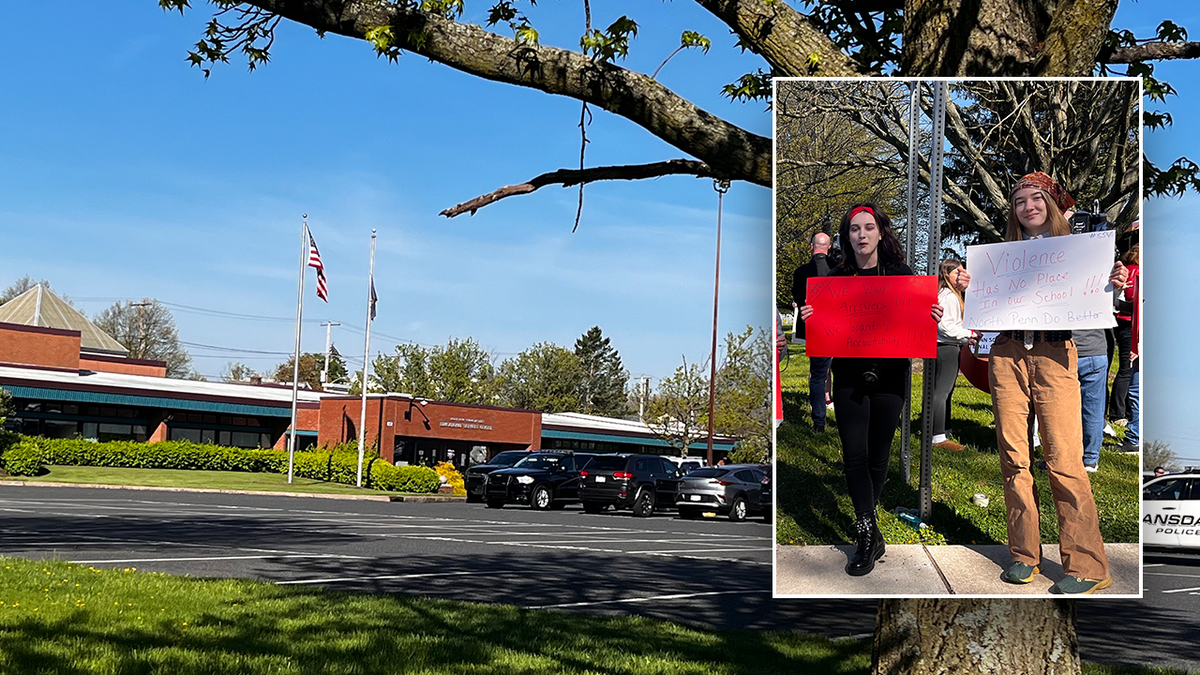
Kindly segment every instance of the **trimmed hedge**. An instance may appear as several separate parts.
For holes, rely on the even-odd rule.
[[[126,441],[96,442],[79,439],[46,439],[23,437],[0,455],[0,464],[7,473],[17,476],[39,474],[45,464],[58,465],[287,473],[288,452],[280,450],[234,448],[180,441],[145,443]],[[441,483],[434,469],[420,466],[395,466],[376,456],[367,456],[364,460],[364,487],[381,490],[420,493],[436,491]],[[353,485],[357,476],[357,453],[340,448],[333,451],[303,451],[295,453],[294,474],[301,477]]]

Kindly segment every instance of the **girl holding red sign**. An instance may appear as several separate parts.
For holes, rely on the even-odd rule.
[[[1007,514],[1008,543],[1012,564],[1002,575],[1002,580],[1019,585],[1033,581],[1041,563],[1041,537],[1034,479],[1030,427],[1031,414],[1036,416],[1058,517],[1061,561],[1066,576],[1050,589],[1053,594],[1088,594],[1112,586],[1094,499],[1083,461],[1080,384],[1077,372],[1077,350],[1070,331],[1008,330],[1000,333],[990,351],[989,372]],[[1037,171],[1020,178],[1012,188],[1006,242],[1070,235],[1070,226],[1063,214],[1075,204],[1074,199],[1050,176]],[[1119,261],[1113,267],[1109,280],[1117,287],[1123,286],[1128,272]],[[971,276],[964,271],[958,275],[957,286],[966,291]]]
[[[884,539],[876,524],[876,510],[888,472],[890,451],[906,396],[905,388],[908,358],[858,358],[834,357],[832,362],[834,410],[842,447],[844,471],[855,512],[856,550],[845,570],[854,577],[868,574],[885,551]],[[903,248],[894,234],[890,218],[874,203],[861,203],[852,207],[842,218],[839,233],[842,260],[831,276],[912,275],[912,271],[904,262]],[[806,304],[800,308],[800,318],[806,321],[813,316],[813,306]],[[942,307],[934,303],[930,314],[936,323],[942,316]]]

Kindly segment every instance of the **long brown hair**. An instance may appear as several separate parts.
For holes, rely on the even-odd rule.
[[[1126,265],[1140,265],[1139,258],[1140,260],[1140,244],[1136,244],[1121,257],[1121,262]]]
[[[939,267],[939,288],[947,288],[952,291],[959,301],[959,310],[961,319],[965,305],[964,295],[956,286],[950,278],[951,273],[962,266],[959,260],[952,259],[947,259],[942,261]]]
[[[1044,190],[1039,190],[1046,205],[1047,219],[1050,223],[1050,236],[1062,236],[1071,234],[1070,225],[1055,201],[1049,193]],[[1022,241],[1022,227],[1015,213],[1014,199],[1010,198],[1010,204],[1007,227],[1005,235],[1005,241]]]
[[[903,249],[892,229],[892,223],[888,215],[873,202],[861,202],[851,206],[842,218],[839,228],[839,245],[843,254],[839,268],[855,272],[859,271],[849,232],[851,214],[860,207],[868,207],[880,232],[880,241],[878,247],[878,264],[880,271],[885,271],[890,266],[905,262]]]

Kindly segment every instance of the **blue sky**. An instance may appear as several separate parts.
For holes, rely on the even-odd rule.
[[[314,298],[309,273],[303,349],[323,349],[322,319],[353,325],[334,329],[334,343],[360,361],[370,229],[379,229],[377,284],[380,302],[371,351],[388,350],[399,338],[432,345],[470,336],[503,358],[542,340],[569,346],[591,325],[601,325],[634,375],[669,376],[684,354],[694,363],[707,353],[711,324],[716,195],[709,180],[682,177],[589,186],[580,230],[572,235],[576,191],[551,187],[448,221],[438,211],[499,187],[578,162],[578,102],[474,78],[408,54],[395,65],[376,58],[369,45],[284,23],[270,64],[251,74],[237,61],[216,69],[208,82],[183,60],[212,9],[201,2],[183,17],[162,12],[153,0],[112,3],[51,1],[5,4],[0,10],[0,88],[0,287],[25,274],[47,279],[91,315],[118,298],[154,297],[171,303],[281,319],[253,321],[175,310],[181,337],[187,342],[278,352],[292,350],[300,215],[306,213],[327,266],[331,296],[328,307]],[[643,23],[626,65],[649,73],[677,44],[682,30],[695,28],[714,40],[711,53],[681,53],[663,70],[659,80],[716,114],[766,136],[771,120],[762,103],[736,104],[719,97],[719,88],[760,64],[734,48],[726,29],[692,3],[609,2],[595,8],[594,23],[605,26],[624,12]],[[769,190],[739,182],[725,198],[720,331],[770,325],[771,254]],[[635,163],[684,156],[630,122],[596,110],[589,132],[588,164]],[[532,15],[545,43],[574,47],[584,24],[580,5],[551,2]],[[284,356],[221,354],[193,348],[198,371],[214,376],[232,359],[266,369]],[[468,3],[470,21],[482,22],[487,3]]]
[[[370,228],[379,228],[379,313],[373,350],[387,349],[399,338],[431,345],[471,335],[503,358],[543,339],[566,345],[595,323],[612,338],[633,375],[668,376],[685,353],[692,362],[704,358],[710,330],[715,198],[709,181],[681,177],[588,187],[581,230],[572,235],[575,191],[552,187],[487,207],[474,217],[448,220],[435,215],[448,205],[577,161],[579,103],[471,77],[407,54],[395,65],[377,59],[367,44],[284,24],[271,63],[253,74],[238,62],[217,68],[208,82],[182,60],[211,13],[203,3],[183,17],[161,12],[153,0],[106,3],[46,0],[0,5],[0,125],[0,286],[26,273],[47,279],[92,314],[119,298],[155,297],[171,303],[281,319],[252,321],[175,311],[185,341],[281,353],[291,351],[299,216],[306,211],[329,270],[331,301],[326,307],[308,292],[304,349],[323,348],[322,320],[338,320],[356,327],[335,329],[335,342],[350,356],[360,355]],[[1160,438],[1200,464],[1200,417],[1194,410],[1200,387],[1200,361],[1190,355],[1198,319],[1180,309],[1181,289],[1200,287],[1198,195],[1146,203],[1146,439]],[[649,73],[675,47],[681,30],[696,29],[714,40],[710,54],[680,53],[659,79],[703,107],[760,134],[770,134],[770,117],[761,104],[734,104],[718,96],[719,87],[762,64],[738,52],[724,27],[690,2],[612,2],[594,3],[598,26],[630,12],[642,23],[627,66]],[[720,332],[770,323],[771,281],[770,194],[764,189],[739,182],[726,199]],[[1184,155],[1200,159],[1200,139],[1188,131],[1200,122],[1199,63],[1160,63],[1157,71],[1180,91],[1165,107],[1175,115],[1175,128],[1146,135],[1146,151],[1162,165]],[[655,161],[682,155],[633,124],[598,111],[589,130],[588,164]],[[1166,17],[1200,32],[1200,10],[1180,3],[1122,1],[1114,26],[1146,37]],[[544,2],[533,16],[545,43],[574,47],[584,20],[578,3]],[[282,356],[220,354],[192,349],[199,372],[214,375],[231,359],[266,369]],[[487,3],[467,3],[478,14]]]
[[[1143,267],[1145,275],[1143,397],[1144,440],[1161,440],[1169,443],[1174,451],[1191,464],[1200,466],[1200,416],[1196,412],[1196,401],[1200,399],[1200,359],[1196,358],[1192,343],[1200,324],[1188,307],[1196,305],[1188,290],[1200,287],[1200,267],[1195,263],[1196,251],[1200,250],[1200,233],[1196,215],[1200,210],[1200,197],[1192,192],[1180,198],[1146,200],[1144,204]],[[1193,131],[1200,122],[1200,63],[1188,61],[1156,65],[1156,76],[1170,82],[1180,94],[1169,98],[1167,105],[1147,103],[1147,109],[1167,109],[1174,117],[1174,127],[1144,135],[1146,154],[1162,167],[1183,156],[1200,161],[1200,139]],[[1200,9],[1191,3],[1131,2],[1127,0],[1120,5],[1114,26],[1132,30],[1139,36],[1151,36],[1159,22],[1166,17],[1191,30],[1191,40],[1200,34]]]

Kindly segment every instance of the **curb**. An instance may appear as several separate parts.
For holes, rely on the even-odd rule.
[[[425,495],[384,495],[286,492],[282,491],[261,491],[203,488],[165,487],[74,483],[39,481],[0,480],[0,486],[75,488],[110,489],[148,491],[224,494],[264,496],[277,496],[367,501],[424,503],[429,502],[465,502],[465,497]]]

